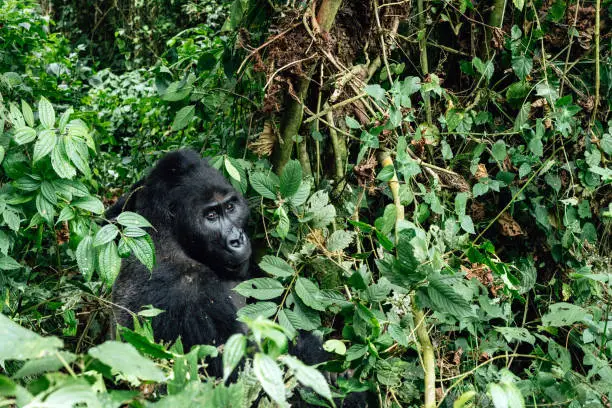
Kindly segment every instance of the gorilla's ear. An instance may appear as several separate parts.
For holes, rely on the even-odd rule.
[[[202,160],[201,156],[193,150],[179,150],[168,154],[161,159],[160,159],[147,178],[148,182],[159,183],[159,182],[171,184],[201,164]]]

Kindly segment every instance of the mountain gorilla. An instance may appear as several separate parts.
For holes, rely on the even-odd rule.
[[[248,207],[246,201],[217,170],[213,168],[194,151],[183,150],[166,154],[146,177],[139,181],[106,212],[107,219],[114,219],[123,211],[133,211],[147,218],[154,228],[149,232],[155,244],[157,263],[152,272],[133,257],[123,260],[120,273],[113,287],[113,301],[116,305],[114,312],[117,324],[131,328],[133,320],[130,311],[136,313],[146,304],[166,311],[152,319],[153,332],[157,340],[174,341],[180,336],[186,351],[198,344],[222,345],[232,334],[245,331],[243,325],[236,321],[236,311],[247,303],[244,298],[231,290],[239,282],[249,278],[251,245],[245,232],[248,216]],[[322,348],[321,341],[311,333],[303,332],[291,352],[307,364],[315,364],[327,360],[327,354]],[[343,403],[344,407],[366,407],[364,396],[358,393],[349,396]],[[209,367],[209,372],[218,377],[222,375],[221,359],[215,359]]]
[[[170,153],[161,159],[148,176],[137,183],[106,212],[107,218],[113,219],[123,211],[133,211],[147,218],[154,228],[149,232],[155,244],[157,263],[151,273],[139,262],[132,257],[123,261],[120,273],[113,287],[113,301],[116,305],[115,314],[118,325],[132,327],[132,317],[128,311],[137,312],[146,304],[166,311],[152,320],[154,334],[158,340],[173,341],[180,335],[186,351],[196,344],[222,345],[229,336],[244,330],[236,319],[236,311],[245,304],[245,300],[231,289],[240,281],[248,278],[251,244],[244,231],[248,217],[248,209],[246,201],[217,170],[213,168],[194,151],[183,150]]]

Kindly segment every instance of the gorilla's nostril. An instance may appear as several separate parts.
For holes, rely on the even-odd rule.
[[[244,244],[244,234],[241,230],[240,232],[234,230],[228,240],[228,243],[231,248],[237,249],[243,246]]]

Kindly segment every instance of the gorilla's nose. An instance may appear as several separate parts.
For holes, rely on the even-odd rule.
[[[233,227],[228,235],[227,242],[229,248],[235,250],[239,250],[243,248],[245,244],[245,237],[244,232],[240,229]]]

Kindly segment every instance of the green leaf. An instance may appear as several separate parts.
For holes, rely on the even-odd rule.
[[[427,289],[427,293],[432,302],[434,307],[437,311],[451,315],[458,319],[470,316],[473,314],[469,303],[458,293],[450,286],[439,279],[435,278],[430,280]]]
[[[283,205],[275,210],[274,215],[278,219],[278,223],[276,227],[276,232],[280,238],[284,240],[286,238],[290,228],[290,221]]]
[[[177,131],[182,129],[186,127],[194,116],[195,112],[195,105],[190,105],[182,108],[178,111],[174,119],[172,126],[172,131]]]
[[[493,145],[492,150],[492,154],[495,159],[500,162],[504,160],[505,159],[507,155],[506,146],[505,142],[502,140],[497,140],[495,144]]]
[[[61,359],[55,354],[50,355],[40,358],[27,361],[13,376],[13,378],[21,378],[40,375],[40,374],[53,371],[57,371],[65,367],[63,363],[72,364],[76,359],[76,355],[68,352],[59,352]]]
[[[474,57],[472,61],[473,65],[480,74],[485,77],[485,78],[488,82],[491,78],[494,72],[494,68],[492,60],[488,61],[485,63],[478,57]]]
[[[125,379],[134,385],[139,384],[139,380],[162,382],[166,379],[164,373],[150,360],[142,356],[138,352],[132,345],[115,341],[108,341],[98,346],[94,347],[89,350],[88,354],[115,370],[121,373]]]
[[[525,342],[534,345],[535,341],[535,337],[525,328],[513,327],[494,327],[495,330],[500,333],[504,336],[507,342]]]
[[[98,198],[91,196],[87,196],[72,202],[72,205],[95,214],[100,214],[104,213],[104,206],[102,202]]]
[[[285,387],[283,379],[283,374],[277,363],[270,357],[261,353],[256,353],[253,362],[253,369],[256,376],[262,387],[269,397],[278,404],[284,407],[288,406],[286,401],[285,392]]]
[[[587,311],[583,308],[577,305],[562,302],[550,305],[549,312],[542,317],[542,325],[547,326],[560,327],[573,325],[574,323],[583,321],[587,316]]]
[[[345,119],[347,127],[351,129],[360,129],[361,127],[360,123],[356,120],[353,118],[349,116],[346,116]]]
[[[119,234],[119,230],[115,224],[109,224],[102,227],[96,234],[93,240],[93,247],[97,247],[105,244],[115,239],[115,237]]]
[[[95,251],[92,244],[93,243],[93,239],[90,235],[86,235],[81,241],[77,247],[75,254],[76,260],[80,271],[84,277],[87,282],[91,279],[93,272],[95,268]]]
[[[298,207],[304,204],[307,200],[310,194],[311,185],[309,181],[304,180],[300,185],[296,193],[289,198],[289,201],[293,207]]]
[[[525,0],[513,0],[513,4],[514,4],[516,8],[522,11],[524,4]]]
[[[64,132],[65,130],[71,115],[75,112],[74,111],[72,107],[69,107],[68,109],[61,114],[59,121],[58,128],[60,132]]]
[[[512,66],[513,70],[519,79],[524,80],[529,75],[531,71],[533,66],[533,62],[531,58],[529,58],[524,55],[520,55],[512,58]],[[516,1],[525,1],[523,0],[514,0],[516,5]]]
[[[224,166],[230,177],[240,183],[241,179],[240,173],[237,169],[230,161],[226,156],[224,159]]]
[[[273,316],[277,310],[277,305],[273,302],[259,302],[252,304],[250,304],[242,308],[237,311],[237,317],[246,317],[250,319],[254,319],[260,316],[268,318]]]
[[[41,192],[44,198],[54,206],[58,204],[57,198],[56,191],[52,183],[46,180],[42,181],[42,182],[40,186]]]
[[[261,196],[273,200],[277,199],[276,192],[278,188],[270,177],[260,172],[255,172],[250,175],[250,179],[251,185],[256,192]]]
[[[52,128],[55,124],[55,112],[53,107],[51,103],[44,97],[42,97],[39,102],[38,109],[39,107],[39,118],[43,126],[48,129]]]
[[[8,317],[0,313],[0,361],[13,360],[27,360],[40,358],[53,354],[63,347],[63,342],[55,336],[43,337],[33,332],[22,327],[8,318]]]
[[[280,190],[282,198],[287,198],[293,196],[298,190],[302,182],[302,170],[301,166],[299,162],[295,160],[290,160],[285,166],[280,177]]]
[[[515,120],[514,126],[514,130],[519,130],[525,125],[528,120],[530,111],[531,111],[531,105],[529,102],[525,102],[521,107],[521,108]]]
[[[15,131],[14,136],[14,140],[17,144],[21,145],[29,143],[35,140],[36,136],[36,131],[32,128],[26,126],[19,128]]]
[[[282,284],[276,280],[271,278],[255,278],[243,282],[236,286],[233,290],[245,297],[252,297],[258,300],[268,300],[276,298],[282,295],[284,291],[284,288]]]
[[[132,238],[124,237],[126,243],[138,260],[143,263],[151,272],[155,264],[155,249],[154,244],[152,240],[149,236],[145,236],[137,238]]]
[[[17,262],[16,260],[11,257],[7,255],[1,255],[0,258],[0,270],[14,270],[22,268],[22,265]]]
[[[36,196],[36,206],[38,213],[44,219],[50,223],[52,223],[55,215],[55,211],[53,205],[48,201],[44,197],[41,193]]]
[[[485,194],[489,191],[489,187],[487,184],[483,183],[478,183],[473,186],[473,190],[472,193],[474,198],[481,196]]]
[[[141,237],[147,235],[146,231],[139,227],[127,227],[123,229],[123,234],[127,237],[134,238]]]
[[[348,247],[354,240],[356,235],[355,232],[342,230],[335,230],[327,240],[327,248],[330,252],[341,251]]]
[[[90,178],[91,176],[91,171],[88,163],[89,157],[88,149],[84,142],[79,139],[75,138],[65,138],[65,148],[67,155],[73,164],[85,177]]]
[[[21,100],[22,110],[21,108],[23,115],[24,119],[28,126],[33,127],[35,127],[34,119],[34,115],[32,109],[28,103],[24,100]]]
[[[328,352],[333,353],[340,355],[345,355],[347,351],[346,346],[341,340],[334,339],[330,339],[325,342],[322,346],[324,350]]]
[[[325,305],[319,301],[316,295],[319,293],[319,289],[315,283],[306,278],[298,277],[294,287],[296,293],[303,303],[313,309],[321,311],[325,311]]]
[[[459,192],[455,197],[455,214],[460,217],[466,214],[467,200],[469,196],[468,193],[464,192]]]
[[[380,171],[377,177],[378,180],[385,182],[387,182],[391,180],[395,174],[395,170],[393,165],[387,165]]]
[[[475,230],[473,222],[470,216],[468,215],[463,215],[459,217],[460,223],[461,226],[463,230],[471,234],[475,234]]]
[[[60,138],[51,153],[51,159],[52,167],[59,177],[66,179],[71,179],[76,175],[76,171],[70,162],[65,150],[63,138]]]
[[[120,213],[116,220],[119,224],[128,227],[152,227],[152,225],[142,216],[136,213],[128,211]]]
[[[100,275],[105,283],[109,286],[112,285],[119,273],[121,265],[121,258],[119,257],[117,245],[114,241],[110,241],[99,250],[98,255],[98,268]]]
[[[292,277],[295,271],[287,262],[282,259],[278,257],[269,255],[265,255],[259,264],[259,267],[264,271],[274,276],[281,277]]]
[[[226,381],[245,355],[246,351],[247,339],[243,334],[234,334],[227,340],[224,346],[222,358],[223,366],[223,380]]]
[[[542,157],[543,153],[543,144],[541,139],[535,136],[533,137],[532,137],[528,143],[528,147],[531,152],[536,156],[538,157]]]
[[[57,142],[57,136],[55,130],[49,129],[44,129],[38,134],[38,138],[34,146],[33,157],[33,161],[36,162],[49,154],[54,148]]]
[[[299,360],[293,357],[287,355],[282,357],[282,362],[290,368],[294,373],[297,380],[303,385],[310,388],[323,397],[330,401],[332,400],[331,391],[325,377],[315,368],[306,365]]]
[[[367,85],[364,87],[364,91],[370,96],[376,100],[380,102],[384,102],[386,99],[386,93],[384,89],[379,85],[378,84],[374,84],[372,85]]]

